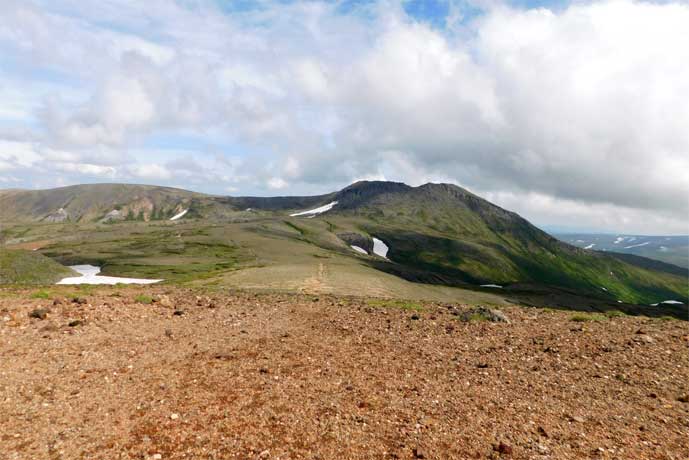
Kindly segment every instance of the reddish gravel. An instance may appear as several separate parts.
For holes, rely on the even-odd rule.
[[[428,305],[420,313],[389,307],[371,307],[363,300],[321,297],[236,293],[197,297],[198,292],[154,287],[142,289],[97,289],[80,304],[67,299],[54,306],[52,300],[29,299],[29,292],[0,290],[0,459],[173,459],[283,459],[460,458],[570,459],[575,458],[628,459],[689,459],[689,322],[627,317],[584,323],[572,322],[573,313],[511,307],[503,309],[512,323],[460,322],[450,306]],[[159,300],[149,305],[133,300],[142,292]],[[50,309],[45,319],[28,317],[39,306]]]

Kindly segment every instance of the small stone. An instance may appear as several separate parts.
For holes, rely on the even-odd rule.
[[[170,415],[170,418],[173,420],[177,420],[179,417],[179,415],[175,413],[174,413]]]
[[[75,327],[83,325],[85,323],[81,320],[77,320],[79,319],[69,322],[68,325],[70,327]]]
[[[86,299],[82,297],[73,297],[72,300],[72,302],[80,305],[83,305],[88,303]]]
[[[682,395],[677,398],[678,401],[684,403],[689,403],[689,394],[684,394],[686,395]]]
[[[503,442],[501,442],[493,449],[496,450],[499,454],[504,455],[512,455],[513,451],[513,448],[509,445]]]
[[[181,316],[185,314],[186,313],[182,310],[175,310],[173,314],[175,316]]]
[[[263,367],[259,369],[259,372],[262,374],[268,374],[269,372],[269,370],[267,368]]]
[[[161,460],[162,458],[162,454],[158,453],[154,454],[151,458],[153,459],[151,460]]]
[[[582,417],[578,416],[572,416],[571,415],[570,420],[578,423],[584,423],[585,421],[586,420]]]
[[[643,335],[639,335],[638,338],[635,339],[635,341],[641,343],[645,343],[650,344],[655,342],[655,338],[654,340],[652,336],[645,334],[641,334]]]
[[[417,314],[413,314],[411,317],[411,320],[419,320],[420,318],[421,317]]]
[[[44,308],[37,308],[30,312],[28,316],[31,318],[41,319],[42,320],[46,318],[48,313],[49,313],[49,310]]]
[[[422,449],[418,447],[417,447],[413,449],[413,451],[414,457],[418,459],[422,459],[426,458],[425,452]]]
[[[488,307],[478,306],[477,307],[464,311],[459,315],[459,319],[466,322],[476,321],[477,320],[482,321],[496,322],[510,324],[509,318],[502,312],[500,310],[487,308]]]
[[[161,295],[157,300],[160,305],[164,307],[171,308],[173,307],[173,304],[170,298],[166,295]]]

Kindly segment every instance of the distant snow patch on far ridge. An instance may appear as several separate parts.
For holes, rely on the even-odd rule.
[[[353,245],[349,246],[354,250],[365,255],[368,255],[368,252],[362,248],[358,246]]]
[[[644,246],[649,244],[648,240],[647,242],[639,243],[641,244],[632,245],[624,247],[624,249],[628,249],[638,247]]]
[[[168,220],[173,221],[180,219],[185,215],[186,215],[188,211],[188,209],[185,209]]]
[[[613,244],[618,244],[626,239],[624,238],[626,237],[617,237],[615,241],[614,240]]]
[[[482,284],[484,285],[480,285],[480,287],[489,288],[503,288],[503,286],[495,284]]]
[[[291,217],[306,216],[314,216],[328,211],[332,209],[339,201],[334,201],[325,205],[311,210],[290,214]]]
[[[593,243],[591,244],[590,244],[583,249],[590,249],[592,248],[597,244]]]
[[[377,238],[373,237],[373,250],[374,254],[384,258],[387,258],[387,254],[389,250],[389,248],[384,242]]]

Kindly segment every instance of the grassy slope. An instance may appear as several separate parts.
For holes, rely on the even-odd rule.
[[[69,276],[76,275],[72,270],[36,252],[20,250],[12,250],[0,249],[0,284],[53,284],[61,279]]]

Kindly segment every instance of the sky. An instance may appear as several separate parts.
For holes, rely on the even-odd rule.
[[[331,1],[225,0],[2,0],[0,7],[0,188],[44,188],[85,183],[112,182],[159,184],[223,195],[301,195],[331,192],[358,180],[395,180],[418,186],[429,181],[458,184],[542,226],[579,230],[648,234],[689,234],[689,3],[685,1],[642,2],[627,0],[583,2],[519,0],[335,0]]]

